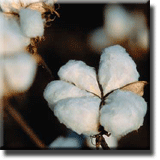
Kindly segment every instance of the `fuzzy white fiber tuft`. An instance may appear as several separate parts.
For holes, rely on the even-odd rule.
[[[9,55],[14,54],[18,52],[22,52],[26,49],[24,48],[29,45],[30,41],[30,39],[24,36],[21,31],[20,28],[20,27],[16,19],[14,18],[7,18],[4,14],[0,13],[0,25],[1,23],[0,30],[0,55],[4,55],[5,54]]]
[[[105,128],[105,130],[109,132],[114,136],[118,138],[125,135],[130,132],[137,130],[143,125],[144,117],[146,113],[147,107],[147,105],[143,98],[134,93],[129,91],[125,91],[117,90],[110,94],[108,98],[106,100],[106,105],[103,106],[100,112],[101,115],[100,120],[101,125]]]
[[[33,38],[39,36],[43,36],[44,32],[44,27],[43,20],[41,16],[41,13],[37,11],[30,9],[21,9],[20,12],[20,23],[23,33],[28,37]]]
[[[61,80],[64,80],[68,82],[73,83],[78,87],[85,90],[89,91],[96,94],[100,96],[100,91],[96,77],[96,73],[94,69],[94,68],[91,67],[86,65],[84,62],[80,61],[70,60],[70,61],[60,68],[58,74]]]
[[[35,60],[27,53],[22,53],[19,55],[15,55],[15,56],[4,59],[4,70],[6,78],[6,82],[9,88],[10,89],[17,92],[23,92],[29,89],[33,82],[36,74],[37,65]]]
[[[119,88],[129,83],[131,83],[138,80],[139,76],[139,74],[137,71],[135,62],[132,59],[129,55],[124,48],[118,45],[114,45],[116,46],[112,46],[105,49],[104,50],[101,56],[100,61],[99,71],[98,73],[100,84],[102,85],[104,94],[106,94],[111,91],[115,89]]]
[[[60,100],[68,98],[78,97],[89,96],[93,96],[93,94],[92,94],[80,89],[72,84],[65,82],[66,81],[56,80],[58,81],[53,81],[49,83],[45,89],[44,93],[44,97],[49,104],[53,104],[59,101]]]
[[[50,104],[50,108],[54,111],[55,115],[59,120],[61,123],[65,124],[68,128],[73,130],[74,131],[79,134],[92,135],[94,135],[98,133],[98,125],[99,109],[100,99],[95,97],[82,97],[80,98],[70,98],[59,101],[55,107],[51,105]]]

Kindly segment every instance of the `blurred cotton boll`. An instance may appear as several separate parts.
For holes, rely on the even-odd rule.
[[[20,27],[16,19],[14,18],[7,18],[4,14],[0,13],[0,21],[2,25],[1,24],[0,31],[0,55],[12,55],[18,52],[24,51],[26,46],[28,46],[30,42],[30,39],[24,36],[20,29]]]
[[[122,6],[118,5],[109,5],[108,7],[107,5],[104,11],[104,25],[105,33],[114,41],[121,41],[126,39],[131,31],[132,27],[131,23],[130,22],[130,16],[127,12]]]
[[[87,40],[88,45],[89,45],[92,50],[97,52],[101,52],[102,48],[103,49],[110,44],[110,42],[106,35],[104,31],[104,28],[102,27],[98,27],[100,28],[97,28],[89,33]]]
[[[37,66],[36,62],[32,57],[32,56],[27,53],[20,53],[22,54],[11,56],[13,57],[9,57],[2,59],[0,59],[0,63],[1,67],[3,67],[4,72],[5,84],[7,87],[9,91],[17,93],[18,92],[23,92],[29,89],[31,86],[34,80],[36,73]]]
[[[51,148],[56,149],[57,148],[58,149],[62,149],[60,148],[64,149],[66,148],[69,149],[80,149],[81,148],[81,144],[80,144],[78,139],[75,137],[63,137],[61,136],[59,137],[52,142],[49,146],[49,148],[53,149]]]
[[[26,36],[31,38],[39,36],[43,36],[44,32],[44,26],[43,21],[41,15],[41,13],[40,12],[29,9],[21,9],[20,12],[20,24],[23,32]]]

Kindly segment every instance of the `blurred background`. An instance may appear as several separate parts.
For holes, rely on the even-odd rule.
[[[48,106],[43,97],[43,92],[46,86],[50,81],[58,79],[57,72],[59,68],[71,59],[81,60],[90,66],[98,68],[101,53],[104,48],[115,44],[119,44],[126,48],[127,51],[134,60],[137,65],[137,69],[140,74],[140,80],[147,81],[149,84],[145,87],[144,98],[148,105],[148,109],[143,126],[137,131],[131,133],[122,138],[118,143],[118,149],[129,149],[150,150],[150,70],[149,26],[150,8],[149,2],[142,4],[96,4],[60,4],[56,6],[60,15],[60,18],[56,17],[54,21],[50,23],[50,27],[46,28],[45,33],[45,40],[38,45],[38,52],[43,58],[46,63],[51,70],[53,75],[52,78],[44,67],[39,66],[35,80],[31,88],[27,92],[9,99],[7,98],[4,99],[4,108],[9,100],[16,110],[23,116],[27,123],[44,143],[48,146],[58,138],[60,137],[69,137],[76,138],[77,147],[81,149],[90,149],[87,144],[83,136],[80,136],[69,130],[62,124],[61,125]],[[39,149],[35,144],[19,125],[14,120],[6,110],[4,110],[4,144],[3,149]]]

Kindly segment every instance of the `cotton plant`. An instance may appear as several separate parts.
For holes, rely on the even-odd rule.
[[[63,66],[59,69],[58,74],[60,80],[56,80],[49,83],[46,87],[44,91],[44,97],[48,104],[50,108],[58,119],[62,123],[68,128],[73,130],[78,134],[82,134],[89,138],[93,138],[96,142],[95,143],[97,150],[100,146],[104,149],[114,148],[117,147],[117,141],[123,136],[135,130],[138,130],[143,124],[144,119],[147,109],[147,104],[143,98],[143,89],[147,82],[143,81],[138,81],[139,77],[139,74],[136,68],[136,64],[123,47],[116,45],[104,49],[100,58],[100,62],[98,71],[96,72],[95,68],[89,66],[81,61],[74,60],[70,60]]]
[[[11,94],[19,93],[27,91],[31,86],[33,82],[36,75],[37,63],[40,63],[42,60],[41,56],[37,54],[37,48],[34,42],[40,39],[44,36],[44,29],[47,22],[51,20],[49,17],[54,12],[54,0],[42,0],[44,1],[38,0],[1,0],[0,5],[2,12],[0,12],[0,54],[0,59],[1,81],[0,79],[1,85],[1,91],[0,96],[5,95],[9,96]],[[45,16],[47,11],[47,17]]]

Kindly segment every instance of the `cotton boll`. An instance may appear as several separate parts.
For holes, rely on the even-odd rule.
[[[132,29],[132,26],[130,22],[130,16],[127,12],[122,6],[118,5],[110,5],[106,7],[104,11],[104,25],[105,31],[107,35],[108,36],[113,40],[115,40],[122,41],[126,39],[130,33]]]
[[[109,137],[105,135],[103,135],[103,136],[105,140],[108,145],[109,148],[112,149],[116,149],[118,145],[118,143],[117,138],[116,138],[111,135]],[[96,138],[92,138],[88,136],[86,136],[87,146],[94,149],[96,148]],[[100,148],[102,148],[101,145]]]
[[[52,149],[60,148],[58,149],[63,148],[64,149],[65,148],[70,149],[68,148],[80,149],[81,148],[81,144],[79,143],[78,139],[77,139],[73,137],[66,137],[66,138],[61,136],[59,137],[55,140],[49,145],[49,148],[54,148]]]
[[[55,116],[58,118],[61,123],[65,124],[68,128],[73,130],[74,131],[79,134],[92,135],[94,135],[98,133],[98,123],[99,111],[100,99],[96,97],[82,97],[80,98],[70,98],[59,101],[55,107],[51,105],[50,104],[50,108],[54,111]]]
[[[132,59],[129,55],[124,48],[118,45],[114,45],[116,46],[112,46],[105,49],[104,50],[101,56],[100,60],[100,64],[98,73],[100,84],[102,85],[103,89],[104,95],[115,89],[119,88],[126,85],[126,84],[131,83],[138,80],[139,76],[139,73],[137,72],[136,65]]]
[[[96,77],[96,73],[94,69],[94,68],[87,66],[84,62],[80,61],[70,60],[70,61],[60,68],[58,74],[61,80],[64,80],[68,82],[73,83],[78,87],[82,89],[86,90],[100,96],[100,91]]]
[[[97,52],[102,52],[100,51],[106,47],[106,46],[110,44],[110,42],[105,33],[103,27],[98,27],[100,28],[97,28],[91,32],[88,36],[87,44],[88,43],[90,47],[90,48]]]
[[[144,117],[146,113],[147,109],[147,105],[143,98],[132,92],[126,91],[117,90],[110,94],[108,98],[106,100],[106,105],[103,106],[100,112],[100,122],[104,129],[109,132],[115,137],[119,138],[122,136],[126,135],[126,134],[135,130],[137,130],[143,125]]]
[[[6,82],[9,88],[10,89],[16,92],[23,92],[29,89],[33,82],[36,74],[37,65],[34,59],[29,54],[25,53],[21,53],[21,54],[11,57],[4,59],[4,70],[6,78]]]
[[[24,51],[26,46],[28,46],[30,42],[30,39],[24,36],[21,31],[18,23],[16,19],[14,18],[7,18],[5,15],[1,14],[0,15],[0,23],[3,24],[0,28],[0,55],[5,55],[3,54],[11,55],[15,54],[15,53]]]
[[[64,81],[58,80],[57,81],[53,81],[48,84],[44,92],[44,97],[47,101],[49,104],[53,104],[59,101],[60,100],[68,98],[76,97],[89,96],[93,96],[93,94],[92,94],[80,89],[72,84],[70,84]]]
[[[41,15],[41,13],[37,11],[29,9],[21,9],[20,12],[20,22],[21,28],[24,34],[28,37],[33,38],[39,36],[43,36],[44,32],[44,26],[43,21]]]

